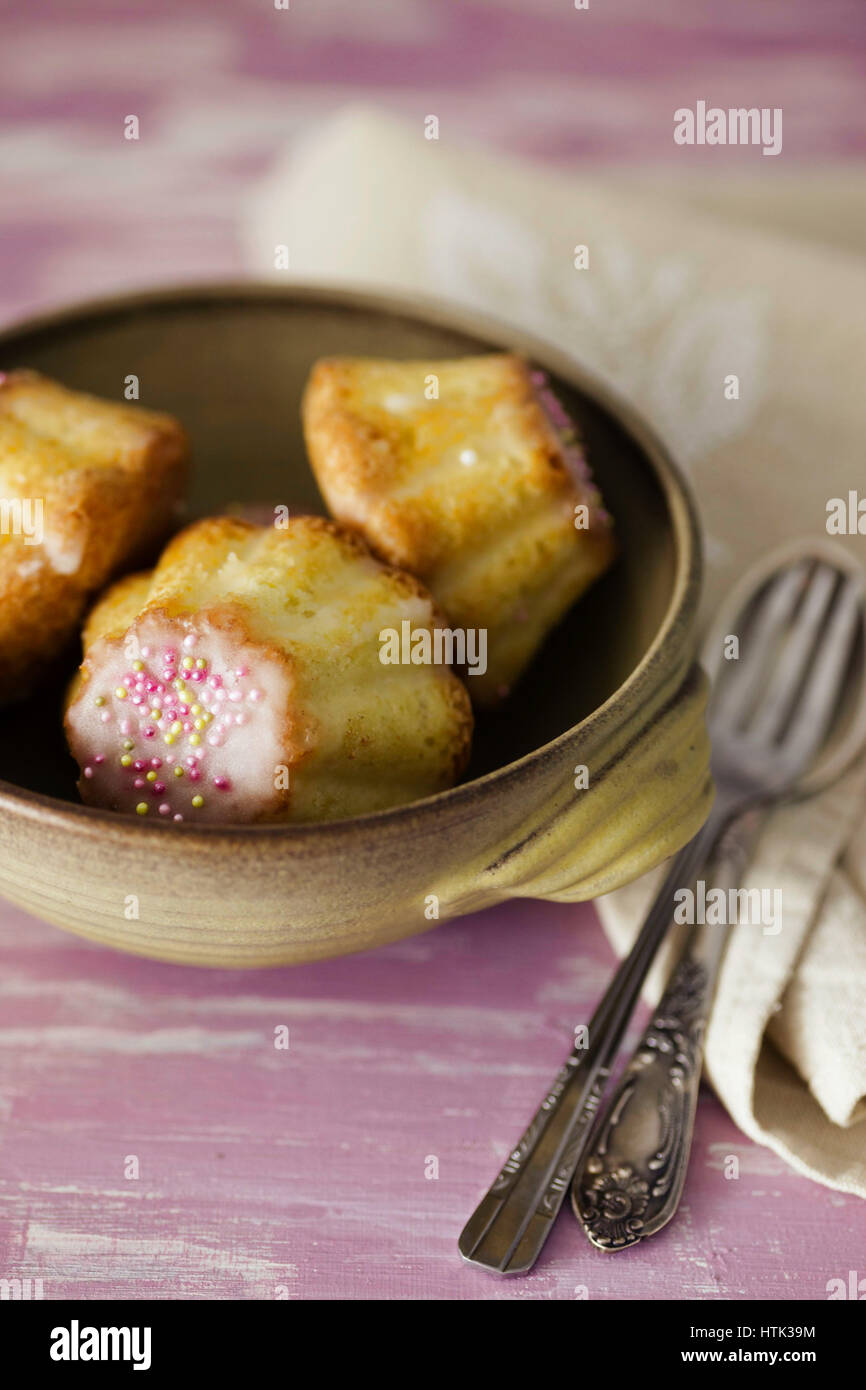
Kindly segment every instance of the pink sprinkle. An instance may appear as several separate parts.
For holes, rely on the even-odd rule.
[[[552,390],[544,383],[536,383],[539,387],[538,396],[539,402],[548,418],[557,430],[566,430],[572,427],[571,421],[561,402]]]
[[[235,669],[235,675],[240,678],[245,677],[248,673],[248,668],[245,666],[241,666]]]
[[[149,657],[151,653],[151,650],[149,646],[141,646],[141,656],[145,658]]]
[[[133,784],[135,789],[140,789],[144,787],[145,783],[144,779],[140,778],[136,778]]]
[[[209,683],[213,689],[218,689],[222,684],[222,678],[218,673],[209,677]]]
[[[248,699],[252,702],[257,702],[261,697],[261,693],[258,689],[254,688],[249,691],[248,695]]]
[[[203,682],[206,678],[206,674],[204,670],[200,669],[195,669],[191,674],[192,679],[198,683]]]
[[[146,766],[146,762],[141,759],[136,759],[133,764],[135,771],[140,772],[144,770]]]
[[[103,763],[105,760],[105,755],[100,753],[94,757],[94,763],[98,765]]]
[[[167,754],[165,760],[168,765],[172,765],[175,760],[173,754]]]
[[[181,705],[179,709],[179,714],[182,716],[188,715],[190,711],[188,705]]]
[[[189,773],[190,780],[195,781],[199,780],[201,776],[201,773],[198,768],[193,765]]]
[[[110,711],[104,711],[100,717],[103,724],[110,722],[112,717]]]
[[[176,813],[173,818],[175,822],[179,822],[183,821],[183,817],[181,813]]]
[[[153,757],[150,761],[150,766],[154,769],[158,769],[162,766],[162,762],[161,758],[157,757]]]
[[[228,790],[230,786],[228,779],[224,776],[216,776],[213,780],[214,786],[221,790]]]
[[[167,664],[172,664],[176,662],[177,656],[175,649],[170,648],[166,648],[164,652],[164,659]]]
[[[143,736],[148,739],[155,737],[156,731],[152,726],[147,726],[143,731]]]
[[[188,732],[194,729],[194,722],[190,720],[185,720],[183,724],[184,730]]]
[[[229,692],[228,697],[230,701],[236,702],[242,700],[242,695],[241,691],[237,689],[234,689]]]
[[[195,635],[190,633],[184,637],[182,645],[187,651],[191,650],[194,645],[196,640]]]
[[[146,690],[149,692],[155,692],[157,689],[157,682],[153,678],[149,678],[146,682]]]
[[[84,769],[84,777],[88,779],[92,778],[93,774],[93,768],[87,765]]]
[[[156,781],[152,787],[152,793],[155,795],[163,795],[166,789],[166,784]]]
[[[222,747],[223,739],[217,734],[212,734],[208,736],[207,741],[208,745],[212,747]]]
[[[186,766],[190,768],[194,768],[196,764],[196,760],[194,756],[188,756],[185,760]]]
[[[119,722],[119,730],[123,735],[129,734],[131,726],[130,722],[127,718]]]
[[[140,706],[144,702],[141,694],[137,694],[133,696],[133,704]]]
[[[166,815],[170,813],[170,807],[168,803],[162,803],[158,809],[160,815]]]
[[[239,712],[235,717],[235,724],[240,726],[246,723],[247,715],[243,712]]]

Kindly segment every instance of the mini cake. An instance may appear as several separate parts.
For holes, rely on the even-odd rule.
[[[303,422],[312,465],[327,506],[338,520],[359,530],[378,556],[419,576],[456,627],[487,632],[487,672],[467,682],[474,700],[486,706],[504,697],[550,629],[591,582],[609,566],[614,552],[611,524],[568,419],[539,374],[514,355],[496,354],[450,361],[396,361],[344,358],[322,359],[314,367],[303,398]]]
[[[189,453],[185,433],[173,418],[127,405],[114,404],[72,391],[29,371],[0,374],[0,701],[25,695],[40,671],[76,633],[88,599],[122,564],[141,555],[163,536],[184,493]]]
[[[154,571],[120,580],[95,606],[84,632],[84,661],[70,693],[66,718],[69,745],[82,770],[80,792],[87,803],[160,820],[194,823],[320,820],[351,816],[405,803],[453,785],[468,758],[473,716],[465,687],[447,666],[381,663],[381,634],[408,621],[416,631],[431,633],[440,622],[432,599],[416,579],[377,562],[359,537],[320,517],[299,516],[280,529],[223,517],[197,522],[171,541]]]

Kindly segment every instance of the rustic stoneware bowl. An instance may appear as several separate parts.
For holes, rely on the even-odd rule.
[[[613,570],[565,617],[502,712],[479,720],[472,765],[460,786],[412,805],[347,821],[286,828],[202,828],[153,824],[80,806],[60,727],[60,693],[77,659],[74,651],[59,663],[56,681],[24,707],[3,710],[0,723],[0,892],[35,915],[98,942],[162,960],[227,967],[274,965],[357,951],[428,929],[438,922],[516,896],[572,901],[603,894],[658,864],[696,832],[711,805],[704,680],[693,663],[691,630],[699,584],[699,549],[694,515],[681,478],[651,432],[592,378],[560,353],[508,329],[434,307],[351,292],[292,286],[226,285],[150,293],[91,304],[13,327],[0,334],[0,370],[25,365],[105,397],[121,398],[126,375],[139,376],[142,404],[174,412],[191,432],[197,465],[190,513],[204,515],[237,502],[264,500],[324,510],[304,454],[298,402],[310,365],[319,355],[450,356],[504,348],[520,350],[550,372],[554,386],[580,422],[590,458],[617,526],[622,553]],[[588,767],[589,788],[575,790],[575,768]]]

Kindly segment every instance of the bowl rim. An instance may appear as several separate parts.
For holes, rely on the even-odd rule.
[[[702,571],[701,537],[696,507],[687,481],[657,433],[619,392],[568,352],[543,337],[469,306],[421,295],[384,292],[366,285],[249,279],[203,279],[75,300],[50,311],[27,315],[0,326],[0,350],[22,334],[42,332],[142,308],[236,300],[283,300],[383,314],[423,323],[479,339],[493,351],[515,351],[587,395],[613,417],[647,459],[660,486],[672,527],[676,563],[670,601],[655,635],[637,665],[603,703],[553,739],[509,763],[437,793],[403,805],[334,821],[239,825],[175,825],[137,820],[121,813],[77,804],[24,788],[0,778],[0,813],[115,839],[166,834],[182,836],[186,847],[218,841],[235,842],[266,838],[289,842],[341,838],[394,823],[427,819],[469,803],[495,785],[527,777],[536,765],[554,757],[588,727],[604,721],[611,709],[627,700],[634,708],[650,691],[659,672],[668,668],[684,650],[697,609]]]

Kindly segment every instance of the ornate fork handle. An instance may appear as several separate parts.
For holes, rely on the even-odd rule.
[[[531,1268],[544,1243],[592,1133],[592,1125],[610,1069],[652,959],[670,924],[675,890],[691,881],[733,808],[729,797],[720,794],[704,828],[676,857],[631,950],[619,968],[589,1024],[589,1045],[586,1050],[574,1049],[557,1074],[533,1119],[461,1233],[458,1246],[465,1260],[499,1274],[518,1274]]]
[[[702,1066],[704,1033],[727,936],[725,927],[710,927],[693,932],[632,1058],[598,1120],[586,1161],[576,1175],[572,1188],[572,1206],[593,1245],[608,1251],[625,1249],[659,1230],[673,1217],[681,1197],[689,1158]],[[740,883],[763,812],[754,809],[734,823],[722,838],[714,862],[711,885],[726,892]]]

